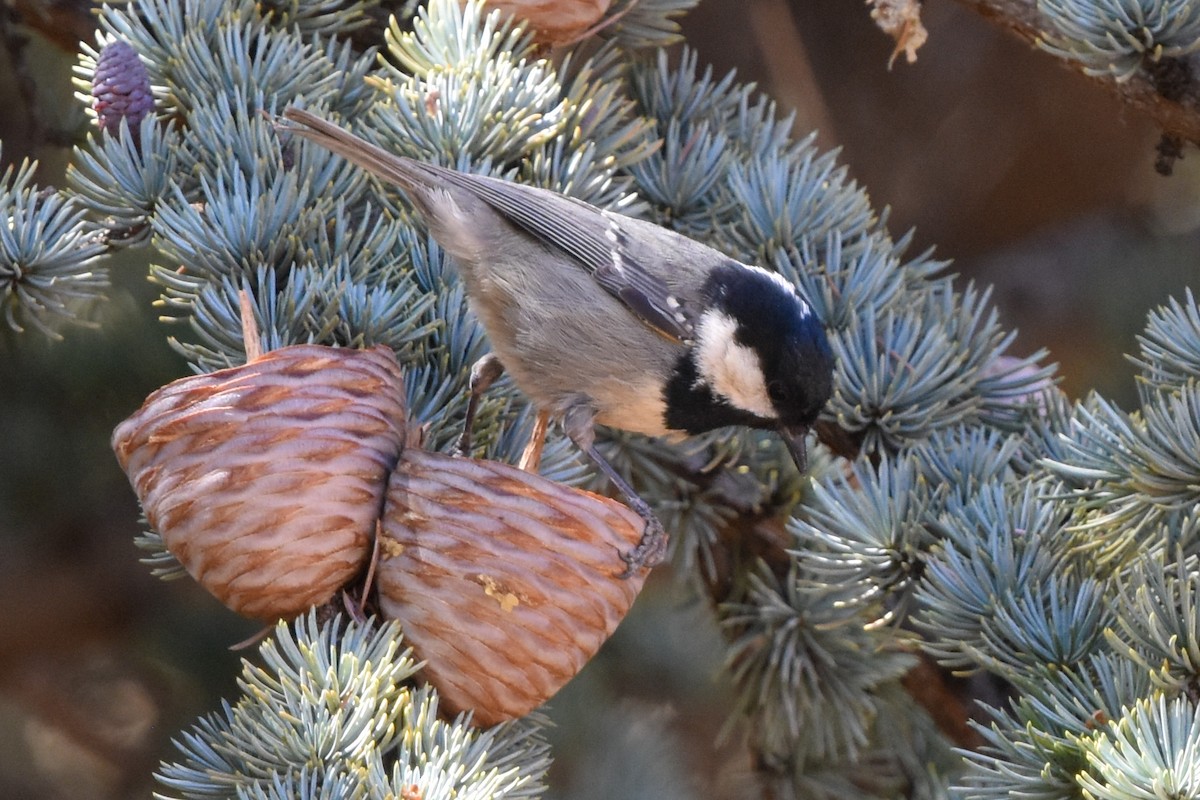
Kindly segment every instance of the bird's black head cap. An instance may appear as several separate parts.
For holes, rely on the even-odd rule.
[[[692,348],[680,358],[665,391],[667,427],[697,433],[732,424],[779,431],[801,472],[806,468],[805,436],[832,394],[834,358],[822,324],[789,284],[778,275],[731,261],[716,268],[706,282],[704,296],[705,308],[697,327],[697,337]]]
[[[813,424],[833,393],[834,357],[823,326],[811,309],[781,277],[759,269],[748,269],[740,265],[732,264],[714,271],[708,286],[710,306],[724,313],[737,322],[735,341],[758,354],[765,381],[767,392],[778,419],[777,424],[788,429],[807,429]]]

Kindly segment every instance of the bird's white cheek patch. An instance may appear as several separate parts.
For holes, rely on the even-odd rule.
[[[735,338],[737,323],[731,317],[710,309],[701,318],[697,339],[697,366],[700,377],[717,394],[734,406],[764,418],[773,419],[776,413],[769,399],[759,357],[755,351],[736,342]]]

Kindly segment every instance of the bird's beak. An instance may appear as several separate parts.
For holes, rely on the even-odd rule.
[[[808,427],[792,428],[781,426],[778,431],[797,467],[800,473],[804,474],[807,469],[807,454],[806,439],[808,432]]]

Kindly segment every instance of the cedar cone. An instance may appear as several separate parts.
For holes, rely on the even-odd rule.
[[[378,531],[378,591],[382,616],[398,620],[424,667],[419,675],[436,688],[447,711],[474,710],[474,724],[489,725],[527,713],[557,692],[595,653],[630,608],[649,570],[643,568],[626,580],[620,554],[638,545],[645,522],[623,504],[503,464],[422,451],[406,433],[402,379],[392,351],[383,347],[365,351],[302,345],[277,349],[237,367],[181,379],[157,391],[113,433],[113,447],[147,514],[169,550],[195,579],[234,611],[263,620],[294,616],[326,601],[361,574],[372,551],[371,536]]]
[[[130,133],[136,143],[142,119],[153,110],[154,103],[148,72],[134,48],[125,41],[115,40],[105,46],[98,56],[92,84],[92,93],[99,126],[110,135],[118,136],[121,119],[126,119]]]

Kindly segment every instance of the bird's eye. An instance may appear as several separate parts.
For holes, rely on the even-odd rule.
[[[781,403],[787,400],[788,394],[785,386],[780,381],[770,381],[767,386],[767,391],[770,398],[776,404]]]

